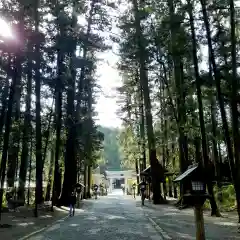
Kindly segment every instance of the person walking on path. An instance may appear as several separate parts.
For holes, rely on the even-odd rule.
[[[133,183],[132,188],[133,194],[133,198],[136,199],[136,183]]]
[[[75,192],[72,192],[70,198],[70,207],[69,214],[70,216],[74,216],[75,212],[76,197],[76,196]]]
[[[95,198],[96,199],[97,199],[98,189],[98,185],[96,184],[94,184],[93,187]]]
[[[144,205],[144,201],[146,197],[146,184],[143,180],[140,184],[141,197],[142,205],[143,207]]]
[[[126,186],[122,185],[123,196],[125,193],[125,187]]]

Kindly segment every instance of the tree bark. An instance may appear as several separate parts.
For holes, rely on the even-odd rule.
[[[229,160],[229,165],[231,170],[232,178],[233,181],[236,194],[237,202],[239,202],[240,196],[240,191],[239,184],[237,181],[235,171],[235,166],[233,152],[229,129],[224,105],[224,101],[222,96],[221,85],[221,77],[219,72],[217,69],[214,52],[212,44],[211,34],[207,11],[206,6],[206,0],[200,0],[201,4],[204,23],[206,30],[206,35],[207,39],[210,58],[214,75],[217,92],[217,94],[220,110],[222,120],[225,139]],[[240,219],[240,212],[239,214],[239,221]]]
[[[156,151],[155,138],[153,129],[153,125],[151,109],[151,103],[149,91],[147,71],[147,63],[146,58],[147,54],[145,48],[143,44],[143,36],[141,28],[140,19],[137,0],[133,0],[133,5],[135,18],[136,38],[138,50],[138,59],[140,66],[140,83],[143,90],[143,96],[145,108],[145,112],[147,131],[148,147],[149,153],[149,157],[151,168],[152,185],[153,193],[153,203],[156,204],[163,202],[163,199],[160,193],[160,181],[162,181],[164,177],[164,171],[162,165],[158,161],[156,155]]]
[[[17,82],[13,106],[14,117],[14,121],[11,133],[10,134],[10,144],[8,152],[8,162],[7,177],[7,181],[8,187],[12,188],[14,187],[15,177],[17,170],[19,150],[20,140],[20,130],[19,132],[20,126],[20,108],[21,88],[22,67],[21,65],[22,63],[22,58],[20,61],[16,61],[19,63],[13,68],[17,68],[16,72],[19,73],[13,77],[16,77]]]
[[[28,52],[27,73],[27,94],[25,99],[26,103],[26,109],[24,115],[23,137],[22,142],[22,151],[20,164],[19,177],[18,199],[25,199],[25,193],[24,195],[25,190],[27,173],[28,163],[29,147],[29,143],[31,132],[31,104],[32,84],[32,78],[33,76],[32,71],[33,67],[31,53],[33,49],[32,48],[32,44],[30,41],[28,44]]]
[[[17,82],[16,78],[14,76],[18,74],[16,71],[16,68],[14,68],[12,82],[10,89],[9,96],[8,104],[8,108],[6,117],[5,132],[4,131],[3,147],[2,156],[0,168],[0,174],[1,178],[0,187],[0,221],[1,219],[1,215],[3,199],[3,189],[5,180],[7,161],[8,150],[9,142],[9,138],[11,130],[12,120],[12,114],[13,104],[15,93],[16,86]],[[16,65],[16,61],[19,61],[18,57],[14,62]]]
[[[36,106],[36,179],[35,200],[35,209],[34,213],[36,218],[38,216],[37,207],[38,204],[42,203],[43,199],[43,177],[42,160],[43,162],[42,155],[42,143],[41,122],[41,84],[40,63],[41,63],[40,56],[40,42],[42,38],[42,36],[39,31],[39,23],[40,21],[38,9],[39,7],[39,0],[37,0],[36,3],[34,10],[35,32],[37,41],[35,45],[35,64],[34,68],[35,74],[35,84]]]
[[[71,51],[70,56],[70,67],[71,75],[68,79],[67,102],[67,139],[66,143],[65,164],[64,178],[62,192],[60,201],[64,205],[68,204],[70,195],[73,190],[77,180],[77,168],[75,152],[75,133],[74,108],[75,90],[75,86],[76,70],[74,66],[74,61],[76,58],[76,53],[75,55],[77,44],[77,40],[73,35],[73,42]],[[74,13],[75,11],[75,5],[74,3],[73,8],[72,21],[71,28],[74,29],[76,28],[77,18]]]
[[[2,144],[2,140],[3,128],[5,123],[7,107],[8,103],[9,87],[9,79],[6,79],[6,82],[2,93],[1,104],[2,105],[0,119],[0,136],[1,146]],[[10,61],[11,57],[9,57],[9,63],[10,65]]]
[[[62,94],[64,70],[65,70],[64,63],[64,54],[62,50],[61,48],[60,50],[60,45],[63,44],[64,34],[64,29],[62,25],[58,25],[59,30],[59,46],[56,46],[57,50],[57,78],[55,92],[55,114],[56,132],[55,153],[54,174],[53,188],[52,197],[52,211],[55,204],[59,205],[60,203],[58,202],[61,192],[61,177],[59,161],[61,154],[61,147],[62,143],[61,139],[62,119]],[[58,7],[60,6],[55,6]]]
[[[178,30],[177,28],[181,27],[180,23],[176,24],[174,18],[175,17],[174,10],[173,2],[174,1],[170,0],[168,2],[168,6],[170,14],[170,23],[171,45],[171,52],[173,61],[174,69],[174,73],[175,85],[177,92],[177,114],[178,114],[177,118],[179,122],[179,135],[178,144],[179,142],[180,171],[183,172],[187,169],[188,163],[188,142],[186,134],[184,133],[186,121],[186,115],[185,104],[184,91],[183,70],[183,66],[182,61],[180,55],[181,57],[179,46],[176,45],[177,41],[177,34],[176,34]],[[185,187],[181,183],[181,189],[180,187],[181,196],[185,191]]]
[[[51,154],[50,159],[49,169],[48,176],[48,182],[46,190],[45,201],[50,201],[51,197],[51,191],[53,180],[52,176],[54,167],[54,149],[51,149],[51,153],[49,154]]]
[[[203,156],[203,162],[199,162],[202,166],[203,164],[206,171],[206,174],[207,186],[210,197],[210,202],[212,211],[211,214],[220,217],[220,215],[215,199],[213,192],[213,188],[212,179],[209,169],[210,165],[210,160],[209,160],[207,144],[206,133],[204,117],[203,110],[202,98],[201,85],[201,81],[199,73],[198,61],[197,56],[197,47],[195,29],[194,24],[194,20],[192,10],[192,5],[190,1],[191,0],[188,0],[188,11],[190,19],[190,23],[192,39],[192,43],[193,59],[195,74],[197,92],[197,96],[199,113],[199,117],[201,133],[202,150]]]
[[[236,41],[237,43],[236,34],[236,20],[234,2],[235,1],[231,0],[229,1],[230,9],[230,14],[231,36],[231,51],[232,65],[231,90],[231,108],[232,128],[233,136],[234,152],[235,164],[234,175],[235,188],[237,205],[237,209],[239,221],[240,223],[240,152],[239,148],[240,144],[239,123],[238,102],[237,100],[238,96],[239,82],[237,74],[237,68],[236,47]]]

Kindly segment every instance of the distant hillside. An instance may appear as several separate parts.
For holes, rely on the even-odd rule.
[[[119,130],[115,128],[109,128],[101,126],[99,126],[98,129],[100,131],[104,134],[104,141],[103,145],[104,147],[104,151],[103,156],[105,160],[105,166],[107,170],[120,170],[121,168],[121,158],[122,158],[119,145],[118,142],[117,137],[119,133]]]

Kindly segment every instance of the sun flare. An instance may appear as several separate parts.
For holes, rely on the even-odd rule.
[[[11,29],[11,28],[4,20],[0,18],[0,36],[7,38],[12,38],[13,36]]]

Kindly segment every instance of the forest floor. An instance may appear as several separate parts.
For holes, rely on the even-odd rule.
[[[38,210],[38,216],[36,219],[34,216],[33,207],[24,207],[19,208],[17,212],[6,212],[2,213],[0,224],[1,224],[0,231],[0,239],[12,240],[16,240],[20,239],[25,236],[38,231],[46,227],[59,220],[63,219],[68,216],[68,208],[54,208],[54,212],[51,212],[49,208],[47,209],[42,208]]]
[[[195,239],[195,227],[194,212],[191,208],[180,210],[175,207],[170,200],[170,204],[154,205],[148,200],[145,201],[145,206],[142,208],[146,216],[153,224],[157,226],[165,237],[164,239],[182,239],[186,240]],[[221,212],[222,217],[212,217],[210,210],[204,210],[204,218],[206,238],[207,239],[215,240],[220,239],[240,239],[240,234],[238,231],[239,224],[238,223],[238,219],[236,211],[234,212]],[[137,205],[141,205],[140,197],[137,197]]]

